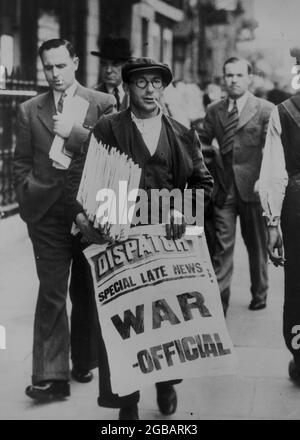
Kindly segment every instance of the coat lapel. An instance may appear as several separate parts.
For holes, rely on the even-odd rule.
[[[130,128],[130,124],[132,123],[129,108],[128,110],[118,114],[119,118],[113,118],[111,123],[112,127],[113,133],[121,150],[126,154],[131,153],[132,137],[132,131]]]
[[[224,99],[220,102],[218,111],[217,113],[223,127],[227,124],[228,116],[228,103],[227,99]]]
[[[121,103],[120,110],[121,111],[126,110],[129,106],[129,96],[126,92]]]
[[[77,95],[85,99],[89,98],[88,97],[88,95],[85,88],[78,83],[74,95],[75,96]]]
[[[56,111],[52,92],[50,90],[48,93],[44,95],[43,99],[41,101],[38,105],[38,117],[45,127],[53,134],[53,117],[56,113]]]
[[[138,164],[142,167],[152,158],[145,144],[139,131],[136,126],[133,122],[131,118],[130,109],[126,109],[128,110],[118,113],[119,118],[112,119],[112,127],[113,133],[120,148],[125,154],[127,154],[133,158],[134,162]]]
[[[253,118],[257,111],[257,102],[255,98],[252,94],[250,94],[242,111],[239,117],[239,121],[237,127],[237,131],[239,130],[245,125]]]

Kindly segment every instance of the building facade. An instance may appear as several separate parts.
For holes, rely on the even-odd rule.
[[[222,67],[225,60],[229,57],[238,54],[241,42],[246,40],[253,39],[256,23],[254,19],[254,0],[184,0],[183,4],[184,20],[175,28],[174,39],[174,65],[176,77],[187,82],[193,82],[203,85],[216,79],[218,80],[222,75]]]
[[[37,85],[42,87],[46,85],[40,61],[37,55],[37,50],[42,41],[51,38],[62,37],[68,39],[75,45],[80,61],[78,75],[80,81],[88,86],[96,84],[99,70],[99,60],[90,55],[90,51],[98,48],[102,38],[107,35],[122,36],[130,40],[134,56],[150,56],[173,65],[173,35],[175,26],[183,20],[182,1],[138,0],[0,0],[0,64],[5,66],[8,76],[19,77],[25,80],[35,81]]]
[[[128,37],[132,47],[133,56],[150,56],[173,66],[173,40],[174,28],[183,19],[182,0],[154,0],[0,0],[0,215],[10,206],[15,204],[15,196],[12,184],[12,158],[15,145],[15,132],[16,112],[18,104],[36,93],[44,90],[47,86],[44,76],[41,62],[37,54],[39,45],[47,39],[60,37],[70,40],[75,46],[79,59],[78,80],[84,85],[91,87],[98,83],[100,67],[99,58],[92,56],[90,52],[99,48],[102,39],[108,35]]]

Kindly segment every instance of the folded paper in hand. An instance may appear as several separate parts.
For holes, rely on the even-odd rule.
[[[54,138],[49,154],[49,156],[53,161],[53,166],[60,169],[68,169],[72,159],[72,154],[64,149],[65,140],[59,136],[57,134]],[[82,125],[85,119],[89,106],[89,102],[80,96],[76,96],[72,99],[67,101],[64,105],[63,114],[71,115],[74,124],[77,123]]]

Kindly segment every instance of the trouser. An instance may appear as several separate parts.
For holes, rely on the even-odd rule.
[[[300,278],[299,271],[300,249],[300,175],[290,178],[286,191],[282,209],[281,222],[285,255],[284,274],[285,274],[284,291],[283,328],[283,333],[286,345],[289,350],[293,355],[298,368],[300,369]]]
[[[32,242],[39,281],[39,290],[35,313],[33,343],[33,365],[32,384],[47,380],[69,380],[69,349],[70,345],[69,328],[66,304],[70,266],[73,255],[80,255],[78,250],[74,253],[70,232],[70,225],[65,214],[63,201],[61,198],[52,206],[44,217],[34,224],[28,224],[28,231]],[[90,354],[87,348],[91,332],[87,322],[91,319],[87,315],[88,308],[86,302],[88,298],[85,293],[91,291],[85,288],[85,282],[81,272],[77,272],[79,263],[75,257],[72,273],[76,280],[71,280],[72,292],[71,297],[73,301],[72,314],[72,330],[75,334],[72,338],[72,345],[74,362],[78,360],[80,366],[87,369],[92,363],[95,367],[96,360],[90,358]],[[95,346],[98,341],[95,337]]]
[[[206,240],[209,252],[211,259],[212,259],[215,253],[216,239],[215,228],[214,213],[214,209],[213,202],[211,201],[208,206],[206,210],[204,224],[204,228]]]
[[[99,346],[99,393],[98,402],[99,406],[113,408],[120,408],[136,404],[139,402],[140,396],[139,390],[129,395],[120,397],[112,392],[108,359],[105,344],[100,331]],[[162,382],[160,382],[161,385],[167,384],[174,385],[180,383],[181,379]],[[121,367],[120,365],[120,375],[121,373]]]
[[[223,208],[214,207],[215,236],[216,240],[215,247],[215,252],[213,258],[213,263],[220,289],[223,308],[225,314],[229,305],[230,289],[233,271],[233,262],[236,231],[236,221],[238,214],[240,218],[241,233],[248,252],[250,270],[251,288],[252,299],[266,300],[268,285],[268,279],[267,264],[268,260],[267,249],[267,229],[262,214],[262,210],[259,202],[244,202],[241,198],[234,182],[231,186],[225,202]]]
[[[106,347],[103,339],[101,329],[99,325],[98,342],[98,348],[99,370],[99,393],[98,402],[99,406],[113,408],[120,408],[136,404],[139,402],[140,395],[139,391],[134,392],[129,395],[124,396],[120,397],[119,395],[113,393],[112,391],[109,365]],[[162,382],[159,383],[163,385],[168,384],[173,385],[181,382],[181,379]],[[90,272],[90,284],[92,281],[92,276]],[[120,375],[122,371],[122,366],[120,364]]]
[[[90,266],[87,261],[82,251],[84,246],[82,244],[79,237],[72,236],[72,249],[73,259],[72,263],[70,285],[69,289],[72,306],[70,321],[71,325],[71,358],[74,366],[84,370],[90,370],[98,366],[98,356],[99,322],[96,307]]]

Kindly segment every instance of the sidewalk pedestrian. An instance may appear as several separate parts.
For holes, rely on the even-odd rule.
[[[92,51],[91,54],[100,58],[100,70],[101,82],[94,88],[96,90],[114,95],[116,99],[116,107],[117,111],[124,110],[128,107],[129,103],[128,96],[126,96],[122,86],[122,78],[121,71],[124,64],[131,56],[130,45],[128,39],[120,37],[110,37],[112,36],[103,38],[101,44],[100,51]]]
[[[249,306],[249,310],[259,310],[266,307],[268,283],[267,262],[267,233],[258,196],[254,191],[254,185],[258,179],[268,121],[273,105],[265,100],[256,97],[248,91],[251,81],[251,66],[246,60],[234,57],[227,60],[223,67],[225,85],[228,95],[228,99],[223,99],[209,105],[203,124],[203,128],[199,130],[201,142],[209,145],[215,137],[219,145],[219,162],[217,166],[219,172],[223,170],[223,175],[215,187],[214,194],[213,215],[215,231],[215,250],[212,259],[220,289],[223,308],[225,315],[229,304],[231,282],[233,271],[233,257],[235,242],[237,216],[240,217],[242,235],[248,252],[250,269],[252,299]]]
[[[89,382],[92,378],[91,368],[97,362],[95,349],[90,348],[94,328],[89,328],[87,314],[89,298],[86,294],[86,288],[77,250],[73,250],[70,232],[71,225],[67,218],[63,195],[67,171],[59,160],[64,161],[80,152],[82,143],[87,138],[92,125],[97,121],[99,115],[113,111],[115,100],[112,96],[85,88],[76,81],[75,76],[79,64],[79,60],[71,43],[62,39],[53,39],[42,43],[39,53],[50,90],[21,104],[18,119],[18,133],[14,161],[15,186],[22,219],[27,223],[28,232],[32,242],[39,281],[39,289],[34,321],[32,385],[26,387],[26,394],[33,399],[48,400],[70,396],[69,377],[69,330],[66,303],[70,265],[73,257],[70,290],[70,294],[73,305],[71,319],[72,341],[73,378],[81,382]],[[58,155],[57,161],[50,159],[49,154],[51,147],[56,140],[63,140],[63,149]],[[77,112],[65,111],[66,107],[74,108],[75,104],[86,108],[85,115],[79,123]]]
[[[140,189],[148,190],[153,189],[164,189],[171,190],[176,187],[183,191],[186,185],[190,188],[204,188],[206,204],[209,200],[213,183],[210,175],[204,164],[199,139],[195,132],[187,129],[179,123],[163,114],[158,104],[161,95],[164,89],[172,80],[172,73],[168,66],[148,58],[139,58],[128,61],[122,68],[123,85],[130,97],[130,108],[111,116],[101,118],[94,128],[93,133],[97,140],[109,146],[113,146],[133,159],[142,170],[140,182]],[[120,397],[112,393],[105,345],[101,337],[100,342],[99,386],[100,388],[99,405],[120,408],[119,420],[138,419],[138,411],[139,391],[127,396]],[[84,235],[89,236],[92,228],[89,224],[82,207],[76,200],[77,193],[85,160],[85,153],[71,164],[66,193],[70,213]],[[178,382],[171,381],[156,384],[157,392],[157,402],[161,412],[166,415],[172,414],[176,411],[177,403],[177,396],[173,384]],[[167,238],[172,239],[180,238],[185,230],[183,213],[170,209],[170,222],[167,226]]]

